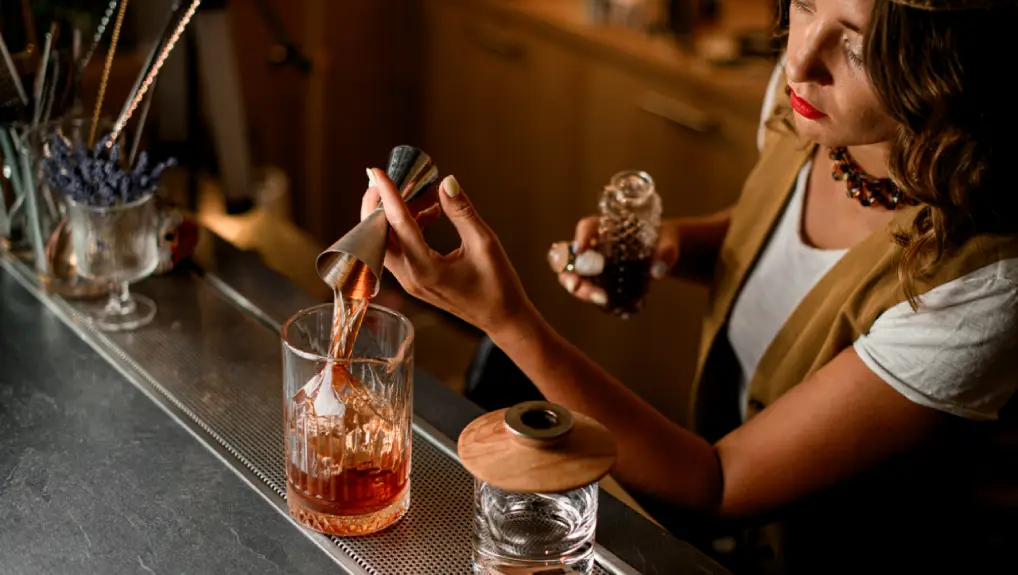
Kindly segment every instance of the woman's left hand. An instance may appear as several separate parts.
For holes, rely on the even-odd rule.
[[[516,273],[495,234],[480,217],[453,176],[446,177],[441,183],[439,193],[441,208],[462,238],[460,247],[446,255],[439,254],[426,243],[420,225],[400,196],[397,189],[382,169],[368,169],[373,183],[363,197],[362,206],[369,210],[381,200],[390,228],[385,264],[406,291],[415,297],[451,313],[490,334],[533,311]]]

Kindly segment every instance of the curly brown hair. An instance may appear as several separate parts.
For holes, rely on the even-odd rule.
[[[1012,34],[1018,33],[1018,7],[953,11],[931,11],[904,6],[891,0],[875,0],[871,22],[865,33],[864,54],[869,81],[881,104],[900,127],[891,145],[889,172],[903,194],[921,203],[910,227],[895,232],[895,239],[903,249],[898,266],[899,281],[913,309],[919,306],[918,282],[929,274],[944,257],[977,234],[1012,234],[1018,231],[1018,194],[1011,191],[1010,162],[1018,162],[1018,112],[1005,74],[1018,53]],[[779,2],[779,31],[787,30],[789,1]]]

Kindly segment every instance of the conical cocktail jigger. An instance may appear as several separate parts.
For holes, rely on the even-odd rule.
[[[379,291],[388,234],[388,224],[383,210],[380,204],[372,213],[318,256],[316,264],[319,276],[328,285],[337,290],[345,297],[355,299],[367,299],[375,296]],[[399,190],[404,201],[409,202],[438,180],[438,171],[429,155],[419,149],[409,146],[398,146],[390,152],[387,173]]]

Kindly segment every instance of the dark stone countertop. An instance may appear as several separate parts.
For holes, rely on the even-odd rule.
[[[0,541],[0,573],[92,573],[99,574],[140,573],[260,573],[338,573],[338,566],[300,531],[111,366],[0,267]]]
[[[0,573],[336,573],[344,570],[312,540],[208,448],[129,380],[0,266]],[[601,492],[597,542],[641,573],[728,573],[686,542],[676,539],[610,495]],[[269,330],[276,330],[290,312],[318,302],[284,278],[215,236],[200,269],[194,270]],[[483,412],[479,407],[420,370],[415,373],[414,414],[454,441],[466,425]]]

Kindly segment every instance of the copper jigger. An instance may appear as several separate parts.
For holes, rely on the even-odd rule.
[[[341,295],[353,299],[366,299],[374,297],[379,292],[388,233],[388,223],[380,203],[372,213],[318,256],[316,263],[318,274],[327,285],[339,291]],[[409,202],[438,181],[439,175],[437,168],[428,154],[412,146],[399,146],[390,151],[387,174],[399,190],[404,201]]]

